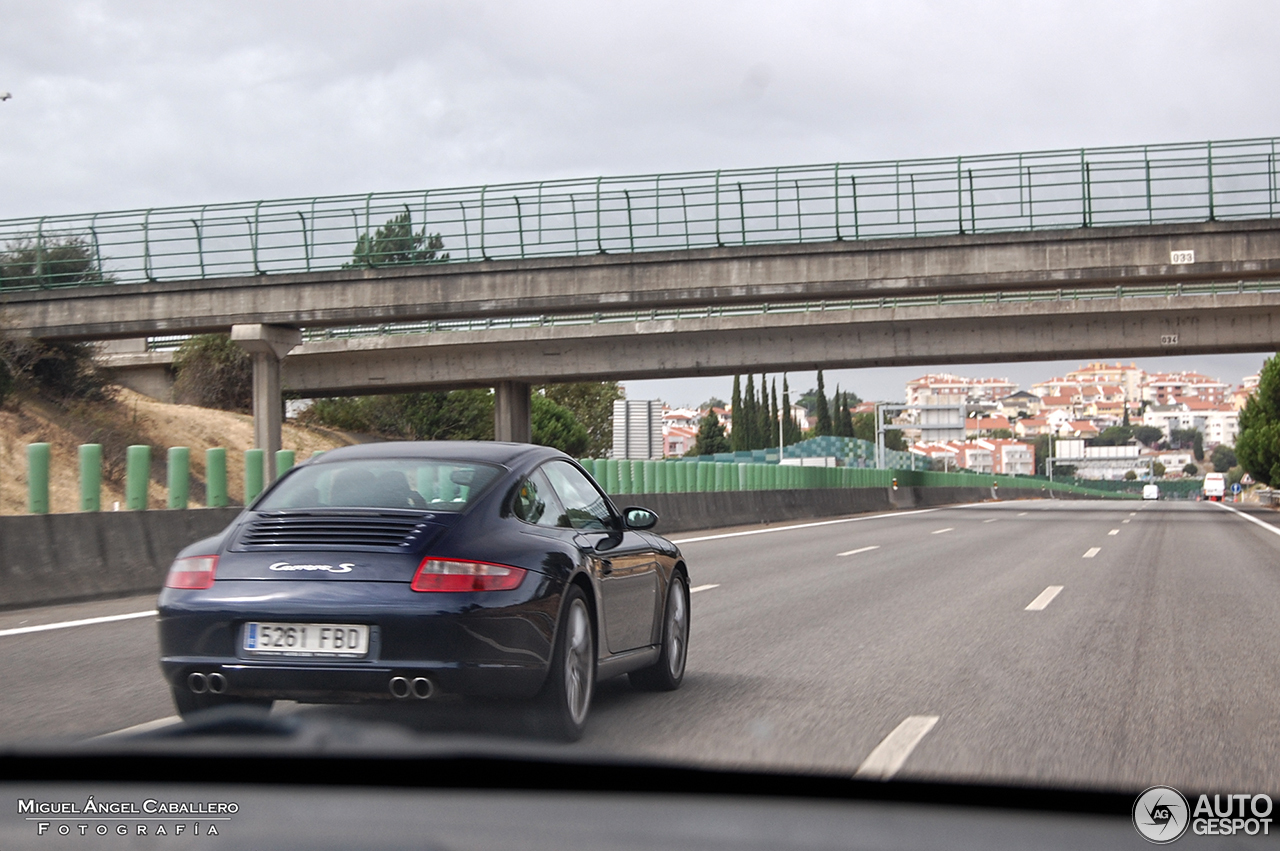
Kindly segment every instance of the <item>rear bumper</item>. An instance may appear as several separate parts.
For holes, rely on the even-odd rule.
[[[191,673],[220,673],[225,679],[227,695],[317,702],[344,702],[393,699],[390,682],[393,677],[427,677],[438,692],[480,696],[531,697],[542,686],[549,664],[562,589],[546,578],[530,573],[529,580],[513,591],[478,594],[419,594],[401,583],[219,581],[209,591],[165,591],[159,603],[159,630],[162,673],[173,688],[187,688]],[[242,651],[244,624],[253,621],[349,624],[367,624],[370,628],[369,653],[363,658],[252,656]]]
[[[546,666],[500,666],[470,667],[436,662],[384,664],[316,664],[246,663],[240,660],[191,657],[167,657],[161,660],[162,673],[173,688],[185,689],[192,673],[221,673],[226,681],[225,695],[325,703],[365,702],[397,699],[391,688],[392,678],[401,677],[410,681],[420,677],[430,680],[435,692],[473,696],[527,698],[536,695],[546,678]]]

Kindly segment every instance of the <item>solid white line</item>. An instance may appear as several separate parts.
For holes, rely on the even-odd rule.
[[[694,587],[690,589],[690,593],[695,593],[716,588],[721,586],[718,584],[707,584]]]
[[[1045,609],[1050,602],[1062,591],[1064,586],[1056,585],[1049,586],[1028,605],[1025,608],[1026,611],[1039,611]]]
[[[1113,529],[1108,532],[1109,537],[1110,536],[1117,536],[1120,530],[1118,529]]]
[[[96,736],[92,739],[102,739],[137,734],[180,724],[182,723],[182,719],[176,715],[153,720]]]
[[[155,609],[147,611],[91,618],[48,624],[0,630],[0,637],[40,632],[89,625],[113,622],[155,616],[159,613]]]
[[[872,751],[855,772],[854,776],[859,778],[885,780],[891,779],[901,768],[914,749],[939,720],[939,716],[910,716],[905,719]]]
[[[930,534],[939,534],[949,532],[954,530],[954,526],[941,529],[935,530]]]
[[[1100,547],[1093,547],[1086,551],[1082,557],[1085,558],[1094,558],[1100,551]]]
[[[869,520],[918,515],[931,513],[941,509],[931,508],[905,512],[898,512],[799,524],[738,532],[709,535],[683,539],[672,539],[672,543],[680,544],[770,533]]]
[[[1221,508],[1229,511],[1275,534],[1280,535],[1280,528],[1264,522],[1246,513],[1232,507],[1221,502],[1215,502],[1214,504]]]
[[[836,554],[840,557],[854,555],[874,550],[879,549],[879,545],[872,545]]]

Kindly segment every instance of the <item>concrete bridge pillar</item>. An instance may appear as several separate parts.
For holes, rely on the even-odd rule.
[[[528,443],[532,441],[531,422],[531,386],[528,382],[512,381],[500,381],[495,386],[495,441]]]
[[[283,403],[280,373],[280,362],[292,349],[301,344],[301,331],[292,327],[260,324],[232,325],[231,338],[250,353],[253,359],[253,407],[255,448],[265,449],[265,482],[272,482],[276,476],[275,453],[281,448],[282,438]]]

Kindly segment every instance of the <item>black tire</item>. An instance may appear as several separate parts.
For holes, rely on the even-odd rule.
[[[565,741],[577,741],[584,732],[594,689],[596,670],[596,643],[585,595],[578,586],[570,586],[566,592],[561,619],[557,629],[551,665],[546,682],[536,699],[541,730],[551,737]]]
[[[673,572],[669,587],[667,603],[663,613],[663,627],[661,651],[658,661],[652,666],[629,674],[629,680],[634,688],[647,691],[672,691],[679,688],[684,676],[687,659],[690,617],[688,582],[680,572]]]
[[[240,706],[260,709],[265,712],[269,712],[273,704],[272,700],[241,697],[209,693],[195,694],[187,688],[179,687],[170,687],[174,704],[180,717],[186,719],[205,711],[226,706]]]

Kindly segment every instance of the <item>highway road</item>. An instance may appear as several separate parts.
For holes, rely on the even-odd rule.
[[[1280,792],[1280,616],[1280,514],[1205,503],[1026,501],[934,509],[750,529],[674,535],[690,562],[693,595],[691,648],[685,685],[674,694],[637,693],[623,679],[601,683],[587,735],[571,751],[712,765],[813,769],[875,777],[930,778],[1138,788],[1159,784],[1210,791]],[[177,723],[158,666],[151,598],[136,598],[0,613],[0,742],[55,737],[86,738],[127,728]],[[521,724],[493,708],[444,703],[390,707],[316,707],[278,704],[275,712],[392,721],[416,730],[521,735]],[[27,631],[87,619],[94,622]]]

